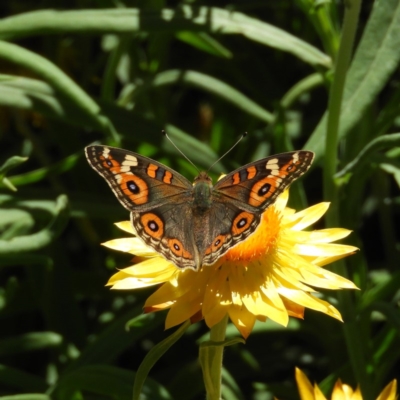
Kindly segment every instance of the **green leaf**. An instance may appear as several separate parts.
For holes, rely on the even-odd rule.
[[[347,136],[351,129],[357,125],[364,117],[366,110],[371,106],[398,66],[400,59],[400,16],[400,2],[396,0],[374,1],[374,7],[347,75],[341,114],[339,137],[343,138]],[[326,113],[303,148],[316,152],[316,157],[320,158],[324,153],[326,130]]]
[[[398,308],[393,306],[392,304],[387,303],[383,301],[379,301],[374,303],[371,307],[372,312],[373,311],[377,311],[384,315],[385,317],[388,321],[396,330],[400,332],[400,316],[398,310]]]
[[[219,342],[209,340],[207,341],[202,342],[200,345],[201,349],[203,347],[220,347],[218,346],[226,347],[234,345],[239,343],[244,344],[247,342],[241,337],[237,337],[235,338],[234,338],[226,340]]]
[[[1,167],[0,165],[0,175],[4,175],[10,170],[17,167],[29,159],[27,157],[13,156],[14,157],[10,157]]]
[[[399,162],[389,162],[389,159],[388,162],[380,163],[380,168],[386,172],[392,175],[396,182],[399,188],[400,188],[400,167]]]
[[[142,307],[140,306],[131,310],[116,320],[102,332],[97,337],[95,341],[86,346],[80,355],[79,358],[69,364],[67,370],[71,371],[79,367],[90,364],[110,362],[118,355],[147,334],[155,329],[158,329],[165,319],[164,313],[150,313],[140,319],[142,325],[133,329],[129,332],[126,331],[126,325],[131,319],[142,315]]]
[[[7,339],[0,340],[0,356],[9,355],[13,355],[33,351],[60,346],[62,342],[62,338],[59,334],[52,332],[34,332]]]
[[[335,178],[342,178],[347,174],[352,173],[356,170],[362,168],[365,164],[370,162],[372,155],[378,151],[387,148],[391,148],[397,145],[400,145],[400,133],[389,134],[380,136],[376,138],[371,141],[361,150],[356,158],[349,163],[340,171],[336,174]]]
[[[65,158],[50,166],[37,169],[23,174],[17,175],[10,177],[10,181],[15,185],[20,186],[35,183],[52,176],[56,176],[63,173],[68,171],[75,167],[77,162],[82,156],[82,149],[80,151]]]
[[[128,400],[132,399],[132,388],[135,375],[132,371],[130,371],[115,367],[106,365],[91,365],[79,368],[63,376],[53,389],[57,399],[64,400],[70,400],[75,391],[83,391],[120,400]],[[171,397],[165,388],[149,378],[142,389],[140,400],[170,400]]]
[[[374,303],[380,302],[385,300],[394,296],[400,286],[400,271],[392,274],[382,273],[377,273],[376,270],[372,276],[373,287],[364,292],[359,302],[358,308],[362,311],[373,306]]]
[[[3,209],[0,209],[0,225],[1,231],[0,236],[1,240],[9,240],[14,237],[22,235],[28,233],[35,223],[34,218],[28,211],[20,209],[7,208]]]
[[[79,126],[98,127],[98,122],[93,120],[93,116],[84,111],[74,102],[59,94],[49,83],[36,79],[7,75],[0,75],[0,104],[5,106],[27,110],[33,110],[49,117],[63,120],[71,124]]]
[[[100,114],[100,108],[96,102],[69,77],[60,69],[54,64],[49,61],[45,58],[37,54],[15,44],[2,41],[0,41],[0,58],[17,65],[22,68],[32,71],[52,86],[57,91],[59,96],[63,96],[67,101],[73,104],[85,115],[90,119],[95,126],[113,135],[113,130],[110,121]]]
[[[48,395],[44,394],[37,394],[33,393],[31,394],[20,394],[16,395],[4,396],[0,397],[0,400],[51,400],[51,399]]]
[[[114,9],[67,11],[60,11],[47,10],[31,12],[2,19],[0,23],[0,38],[9,40],[26,36],[61,33],[88,33],[114,33],[200,31],[221,35],[226,34],[239,34],[253,41],[291,53],[302,60],[312,65],[327,68],[331,68],[331,58],[315,47],[281,29],[241,13],[214,7],[192,7],[188,5],[183,5],[175,10],[171,9],[154,10],[127,9]]]
[[[222,368],[222,397],[223,399],[232,400],[244,400],[244,397],[240,389],[240,388],[239,384],[235,381],[234,377],[230,374],[226,368]]]
[[[229,59],[233,57],[232,53],[218,41],[208,34],[204,32],[181,31],[176,34],[176,37],[180,40],[189,44],[194,47],[211,54],[216,56]]]
[[[3,384],[9,387],[17,390],[21,390],[29,392],[44,392],[47,390],[48,386],[44,379],[32,374],[27,373],[18,369],[8,366],[0,364],[0,385]]]
[[[158,74],[148,83],[137,89],[134,96],[139,96],[141,92],[169,85],[178,84],[196,87],[213,94],[236,106],[237,107],[242,110],[266,123],[271,123],[274,118],[272,114],[244,95],[233,87],[220,80],[205,74],[199,72],[188,70],[168,70]]]
[[[154,346],[148,353],[142,362],[137,372],[135,379],[133,391],[133,400],[139,400],[142,392],[142,388],[144,384],[151,369],[154,365],[162,356],[186,331],[190,325],[189,320],[183,324],[172,334],[170,336]]]
[[[190,159],[197,165],[206,168],[213,164],[218,157],[216,153],[206,144],[174,125],[169,123],[162,125],[153,120],[144,118],[142,115],[132,113],[131,111],[110,103],[101,103],[105,112],[112,120],[119,132],[132,140],[136,144],[147,142],[152,144],[169,154],[176,156],[182,156],[162,134],[161,131],[164,128],[170,137],[178,143],[181,150],[184,154],[190,155]],[[221,163],[218,163],[214,166],[223,172],[225,169]],[[132,137],[132,126],[135,125],[135,135]]]
[[[28,158],[24,157],[14,156],[10,158],[1,166],[0,167],[0,183],[7,187],[12,191],[17,191],[16,187],[10,182],[8,178],[5,177],[5,176],[9,170],[18,166],[27,160]]]
[[[29,235],[16,237],[9,240],[0,240],[0,255],[7,255],[36,250],[47,245],[59,236],[64,229],[68,221],[69,217],[68,200],[65,195],[60,195],[57,200],[52,210],[53,218],[47,226],[39,232]]]

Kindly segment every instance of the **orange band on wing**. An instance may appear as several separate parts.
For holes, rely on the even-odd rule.
[[[218,235],[215,239],[214,237],[213,243],[206,249],[205,254],[207,255],[220,249],[225,242],[226,242],[227,236],[228,235]]]
[[[236,173],[232,176],[232,184],[235,185],[239,183],[240,183],[240,176],[238,172]]]
[[[251,205],[257,207],[263,204],[268,198],[272,196],[272,195],[278,187],[279,183],[278,179],[281,180],[281,178],[276,178],[269,176],[254,184],[251,190],[248,202]]]
[[[292,160],[291,160],[281,168],[279,172],[279,176],[283,178],[287,176],[289,173],[293,173],[298,168],[296,167],[299,163],[300,165],[300,161],[295,162]]]
[[[164,233],[164,224],[162,220],[155,214],[151,213],[146,213],[140,217],[140,221],[146,233],[150,236],[157,239],[161,239]]]
[[[158,170],[158,166],[153,164],[149,164],[148,168],[147,169],[147,175],[153,178],[157,177],[156,176],[156,171]]]
[[[171,172],[167,171],[165,171],[165,174],[163,178],[163,182],[169,184],[171,184],[172,176],[173,176]]]
[[[130,199],[134,204],[138,205],[147,203],[149,199],[149,193],[148,186],[144,180],[135,175],[126,173],[127,174],[119,174],[121,178],[119,182],[120,188],[125,195],[130,198]]]
[[[118,162],[110,156],[107,157],[107,158],[102,155],[98,158],[102,161],[102,165],[105,169],[109,169],[114,174],[116,174],[120,173],[121,166],[119,162]]]
[[[236,216],[232,224],[231,230],[233,235],[235,236],[239,235],[249,228],[254,219],[254,215],[248,212],[244,211],[242,212]]]
[[[168,239],[168,246],[170,249],[176,256],[181,257],[188,259],[193,259],[193,256],[186,250],[185,249],[182,243],[177,239]]]
[[[247,172],[248,174],[247,179],[249,180],[254,178],[257,172],[257,170],[255,166],[251,166],[247,168]]]

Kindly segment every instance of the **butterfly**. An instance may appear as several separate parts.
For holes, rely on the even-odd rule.
[[[145,243],[179,268],[198,270],[205,265],[211,265],[230,249],[253,233],[260,223],[262,214],[290,184],[308,170],[314,158],[314,153],[307,151],[295,151],[275,155],[247,164],[226,175],[213,186],[212,180],[206,172],[200,172],[193,183],[174,170],[150,158],[122,149],[98,145],[85,147],[86,157],[91,167],[104,178],[120,202],[130,213],[132,225],[137,234]]]

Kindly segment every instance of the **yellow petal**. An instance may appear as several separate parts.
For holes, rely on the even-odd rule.
[[[231,269],[222,267],[214,271],[209,276],[210,278],[205,286],[204,298],[202,308],[204,316],[206,315],[218,304],[224,304],[231,303],[231,293],[229,289],[229,282],[226,280]]]
[[[130,275],[143,277],[154,278],[160,281],[159,275],[172,276],[178,272],[175,266],[161,257],[156,257],[147,259],[139,263],[133,265],[129,267],[124,268],[124,272]]]
[[[248,337],[252,330],[256,320],[255,316],[248,311],[245,307],[240,307],[232,305],[228,309],[229,316],[231,320],[236,327],[245,339]]]
[[[293,251],[300,255],[312,256],[316,257],[325,256],[323,257],[330,256],[348,254],[354,253],[358,249],[352,246],[338,244],[328,243],[321,243],[317,244],[296,244],[293,249]]]
[[[167,282],[161,286],[152,294],[148,297],[145,303],[145,307],[151,307],[156,305],[165,303],[169,301],[175,301],[183,296],[187,292],[188,288],[185,288],[179,284],[177,288],[170,283],[172,282]]]
[[[282,212],[284,211],[288,201],[289,197],[289,191],[287,188],[276,200],[273,206],[274,206],[277,211],[281,211]]]
[[[304,307],[301,306],[287,299],[283,298],[282,300],[284,304],[286,309],[289,316],[292,316],[300,319],[304,319]]]
[[[308,292],[315,291],[306,285],[300,282],[301,276],[299,272],[294,270],[290,268],[285,268],[281,263],[276,265],[271,276],[271,280],[272,280],[276,288],[283,287],[287,287],[291,289],[297,289],[302,290]]]
[[[136,233],[130,221],[122,221],[114,224],[120,229],[127,232],[132,234],[132,235],[136,234]]]
[[[334,242],[343,238],[347,237],[351,232],[350,230],[339,228],[330,228],[328,229],[312,231],[296,231],[287,229],[282,232],[282,239],[290,241],[292,244],[299,243],[307,243],[311,244],[326,243]]]
[[[327,257],[323,256],[321,257],[317,257],[310,261],[311,262],[314,264],[322,267],[326,265],[334,262],[358,251],[358,248],[353,247],[354,251],[350,253],[340,254],[335,255]],[[353,246],[348,246],[351,247]]]
[[[333,289],[348,288],[355,289],[357,288],[354,283],[328,270],[319,267],[314,265],[307,261],[303,257],[292,254],[290,257],[291,262],[291,266],[293,270],[297,271],[298,275],[298,279],[304,282],[311,286],[328,289]]]
[[[232,299],[232,303],[238,306],[242,306],[243,302],[241,297],[242,287],[243,278],[242,280],[241,277],[238,273],[237,268],[232,268],[231,273],[229,277],[229,283]]]
[[[330,271],[321,269],[321,271],[311,272],[312,271],[303,270],[302,273],[304,281],[311,286],[321,288],[334,290],[339,289],[345,288],[352,289],[357,289],[354,283]]]
[[[315,400],[326,400],[325,396],[323,394],[318,386],[318,385],[315,384],[314,387],[314,394]]]
[[[149,256],[157,256],[154,250],[149,247],[145,245],[138,238],[133,237],[129,238],[123,238],[111,240],[101,244],[104,246],[116,250],[140,256],[148,257]]]
[[[152,282],[146,282],[142,280],[130,277],[123,280],[121,280],[113,284],[112,285],[111,289],[114,290],[127,290],[138,289],[153,286],[157,284],[158,283]],[[110,286],[110,283],[107,283],[107,286]]]
[[[329,207],[329,203],[320,203],[299,212],[287,218],[283,222],[286,227],[291,227],[289,228],[296,231],[300,231],[318,221],[325,213]]]
[[[313,243],[327,243],[336,241],[344,238],[348,236],[353,231],[342,228],[327,228],[329,229],[325,229],[313,231],[309,232],[310,236],[309,240]]]
[[[396,391],[397,393],[397,382],[395,378],[394,380],[389,383],[384,389],[378,397],[377,400],[396,400],[397,398]]]
[[[288,289],[284,287],[281,287],[277,289],[279,294],[296,303],[304,307],[319,311],[324,313],[341,321],[342,321],[341,315],[338,310],[329,303],[325,301],[312,296],[309,294],[299,290]]]
[[[259,314],[263,315],[274,321],[279,324],[286,327],[289,321],[289,316],[286,308],[279,295],[273,301],[266,295],[264,291],[261,293],[261,298],[264,304],[263,308]],[[275,300],[279,298],[279,303]]]
[[[165,328],[167,329],[175,326],[180,324],[189,319],[200,310],[200,306],[199,302],[194,301],[190,302],[186,301],[185,302],[181,301],[183,302],[178,302],[172,306],[167,315],[165,323]]]
[[[128,274],[124,271],[120,271],[112,276],[107,283],[106,286],[112,286],[112,289],[134,289],[152,286],[161,283],[157,279],[153,279],[145,278],[134,277]]]
[[[334,386],[332,394],[332,400],[363,400],[357,392],[353,392],[353,389],[348,385],[342,383],[340,379],[338,379]]]
[[[274,310],[267,316],[271,319],[283,326],[287,326],[289,321],[287,309],[284,303],[278,293],[275,286],[271,280],[267,280],[265,284],[261,286],[261,290],[263,294],[264,301],[272,305]]]
[[[351,400],[363,400],[361,391],[359,387],[358,385],[356,390],[352,395]]]
[[[306,376],[300,369],[296,367],[295,372],[296,381],[300,397],[301,400],[315,400],[314,391],[314,390],[310,382]],[[325,397],[324,400],[326,400]]]
[[[224,318],[228,311],[228,306],[224,306],[216,302],[214,308],[209,308],[205,314],[203,311],[203,315],[206,323],[209,328],[213,327],[215,325],[221,321]]]

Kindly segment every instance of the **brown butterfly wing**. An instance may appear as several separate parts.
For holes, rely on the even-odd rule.
[[[132,224],[138,235],[144,242],[180,268],[199,268],[199,256],[194,240],[190,202],[192,198],[192,184],[180,174],[162,164],[151,159],[126,150],[105,146],[88,146],[85,150],[89,164],[105,179],[122,205],[131,212],[131,218]]]
[[[228,233],[224,233],[223,241],[218,241],[220,233],[219,222],[224,213],[220,212],[218,217],[211,220],[210,235],[213,239],[211,246],[204,254],[203,263],[210,264],[214,262],[236,244],[242,241],[255,231],[260,222],[262,212],[276,201],[277,197],[295,180],[305,173],[309,169],[314,157],[314,153],[307,151],[297,151],[275,155],[246,165],[234,171],[218,181],[214,188],[213,195],[213,203],[225,205],[224,212],[231,224]]]
[[[214,201],[212,209],[210,213],[208,229],[209,233],[206,237],[207,241],[205,246],[199,248],[199,253],[202,249],[202,265],[211,265],[236,244],[242,241],[255,231],[260,221],[261,213],[245,211],[241,209],[230,201],[226,202]]]
[[[151,159],[126,150],[107,146],[93,145],[85,148],[86,157],[92,168],[104,178],[122,205],[127,209],[134,212],[148,210],[158,207],[163,204],[174,204],[181,203],[186,200],[184,199],[191,196],[192,186],[191,182],[175,171],[166,166]]]
[[[241,209],[251,211],[257,210],[259,212],[263,211],[274,202],[277,198],[291,183],[302,175],[309,169],[314,157],[314,153],[307,151],[296,151],[275,155],[246,165],[234,171],[221,179],[215,186],[215,192],[218,198],[224,201],[230,200]]]

